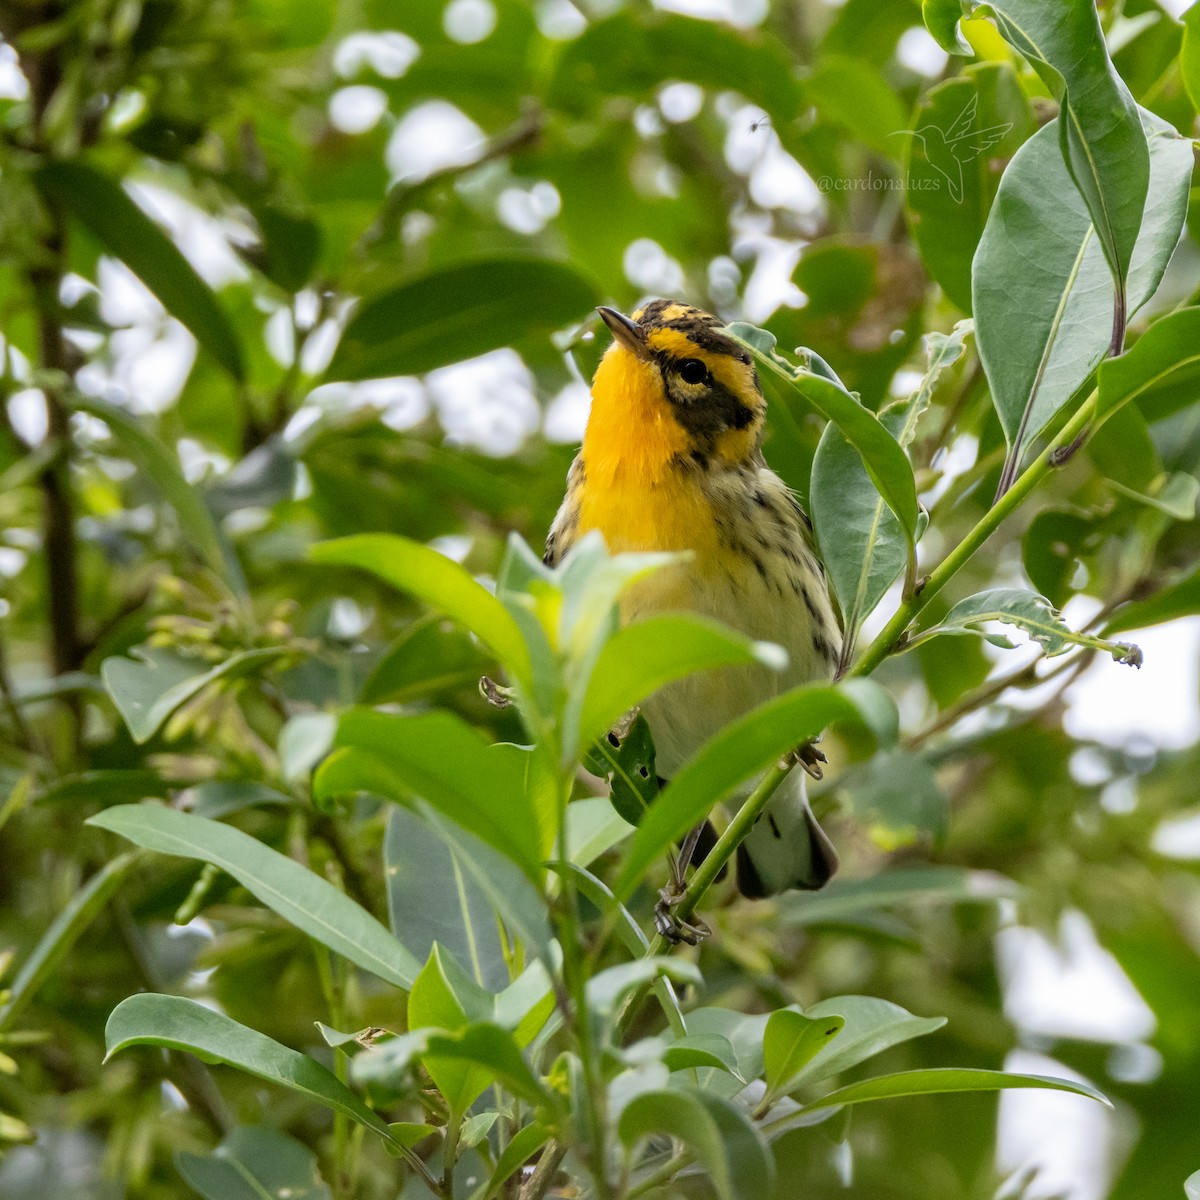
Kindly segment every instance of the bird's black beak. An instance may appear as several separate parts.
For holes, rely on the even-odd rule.
[[[650,353],[642,327],[625,315],[609,307],[599,306],[597,311],[614,336],[615,340],[640,359],[649,359]]]

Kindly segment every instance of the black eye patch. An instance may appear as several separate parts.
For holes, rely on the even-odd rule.
[[[678,372],[680,377],[686,384],[699,384],[707,382],[710,378],[708,368],[700,359],[684,359],[679,365]]]

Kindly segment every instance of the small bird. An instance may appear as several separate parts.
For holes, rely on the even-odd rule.
[[[605,306],[597,310],[615,338],[594,374],[591,409],[582,446],[568,473],[567,492],[547,538],[546,561],[554,565],[585,532],[600,531],[611,553],[655,551],[688,552],[687,557],[632,585],[623,598],[621,616],[625,623],[659,611],[692,611],[718,620],[757,640],[775,641],[788,651],[790,665],[780,673],[762,665],[730,667],[691,676],[660,688],[642,707],[655,741],[659,774],[667,778],[721,728],[781,691],[812,681],[833,679],[842,639],[806,514],[788,487],[767,466],[761,450],[766,404],[750,353],[725,333],[720,319],[687,304],[659,298],[627,316]],[[760,898],[792,888],[819,889],[836,871],[837,854],[810,811],[800,770],[791,772],[738,852],[737,881],[742,894]],[[684,841],[674,885],[677,891],[692,850],[703,839],[698,828]]]

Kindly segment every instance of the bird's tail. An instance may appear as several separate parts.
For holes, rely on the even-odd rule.
[[[804,770],[794,769],[771,798],[750,834],[737,850],[737,884],[742,894],[751,898],[762,898],[793,889],[815,890],[824,886],[837,870],[839,859],[833,844],[818,823],[808,803]]]

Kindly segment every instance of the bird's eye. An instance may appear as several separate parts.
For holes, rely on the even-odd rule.
[[[708,379],[709,373],[705,364],[697,359],[686,359],[679,365],[679,375],[684,382],[690,384],[699,384],[704,382]]]

